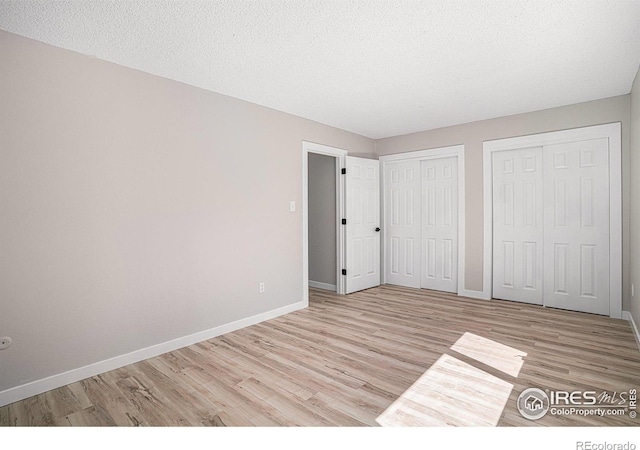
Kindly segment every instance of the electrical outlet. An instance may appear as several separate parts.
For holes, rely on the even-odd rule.
[[[12,343],[12,338],[8,337],[1,337],[0,340],[0,350],[4,350],[10,347]]]
[[[296,210],[296,205],[295,201],[290,201],[289,206],[289,211],[291,212],[295,212]]]
[[[263,282],[262,281],[259,285],[259,293],[264,293],[265,291],[265,283]]]

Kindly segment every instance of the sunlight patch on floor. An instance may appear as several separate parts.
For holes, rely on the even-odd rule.
[[[450,349],[503,372],[513,377],[518,376],[524,362],[527,353],[472,333],[466,332]]]
[[[423,375],[375,420],[382,426],[497,426],[513,388],[512,384],[448,354],[443,354]],[[450,349],[500,371],[512,377],[518,377],[527,353],[482,337],[466,332]]]
[[[511,392],[513,385],[457,359],[448,355],[442,355],[407,391],[375,420],[382,426],[496,426]]]

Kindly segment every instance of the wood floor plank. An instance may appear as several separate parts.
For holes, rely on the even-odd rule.
[[[312,288],[308,308],[41,394],[0,408],[0,426],[378,426],[377,418],[388,425],[488,425],[509,426],[639,426],[640,420],[624,416],[554,416],[549,414],[537,421],[526,420],[518,411],[515,402],[522,391],[530,387],[551,390],[588,390],[621,392],[640,387],[640,354],[628,322],[595,315],[571,312],[506,301],[469,299],[446,293],[390,286],[384,286],[344,296]]]
[[[116,426],[115,422],[104,409],[91,406],[68,415],[64,418],[66,422],[62,425],[75,426],[86,426],[90,427],[103,426]]]
[[[184,370],[185,374],[199,384],[205,389],[218,410],[225,412],[233,418],[233,423],[225,422],[226,425],[233,426],[278,426],[280,423],[272,417],[271,411],[266,410],[259,405],[255,405],[237,386],[228,384],[224,381],[210,376],[205,369],[197,368],[189,368]]]
[[[102,412],[101,416],[107,416],[115,425],[132,426],[149,425],[141,413],[135,408],[130,399],[126,398],[113,381],[115,371],[111,371],[106,373],[83,380],[80,382],[86,394],[91,400],[92,404]]]

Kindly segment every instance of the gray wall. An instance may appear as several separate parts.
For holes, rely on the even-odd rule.
[[[629,310],[633,317],[636,324],[640,327],[640,71],[639,69],[634,81],[631,93],[631,105],[630,168],[631,177],[630,196],[630,282],[635,285],[635,296],[630,298]]]
[[[375,153],[372,140],[320,124],[0,31],[0,336],[13,336],[13,347],[0,353],[0,391],[19,385],[302,301],[302,140],[307,140],[363,154]],[[297,202],[297,212],[289,213],[289,201]],[[266,282],[266,292],[258,295],[258,283]]]
[[[308,236],[309,248],[309,280],[327,284],[336,285],[336,166],[335,168],[336,158],[324,155],[310,153],[308,161],[308,208],[309,232]]]
[[[465,244],[466,260],[465,289],[481,291],[483,287],[483,177],[482,157],[484,141],[614,122],[622,122],[623,206],[623,308],[628,309],[630,292],[629,275],[629,140],[630,95],[626,95],[579,104],[482,121],[390,138],[376,140],[376,150],[379,156],[460,144],[465,144],[465,152],[466,240]]]

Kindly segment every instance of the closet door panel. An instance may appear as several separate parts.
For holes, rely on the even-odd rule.
[[[493,298],[536,304],[543,304],[543,152],[541,147],[494,152],[492,157],[493,189]]]
[[[421,251],[421,288],[457,293],[458,243],[458,173],[456,157],[442,158],[425,160],[421,162],[421,194],[422,210]]]
[[[545,211],[544,234],[544,284],[544,306],[609,315],[609,253],[609,152],[607,139],[592,140],[545,146],[545,180],[544,197]]]
[[[385,232],[386,256],[385,275],[386,283],[391,284],[419,288],[420,282],[420,162],[416,161],[390,163],[385,166]]]

